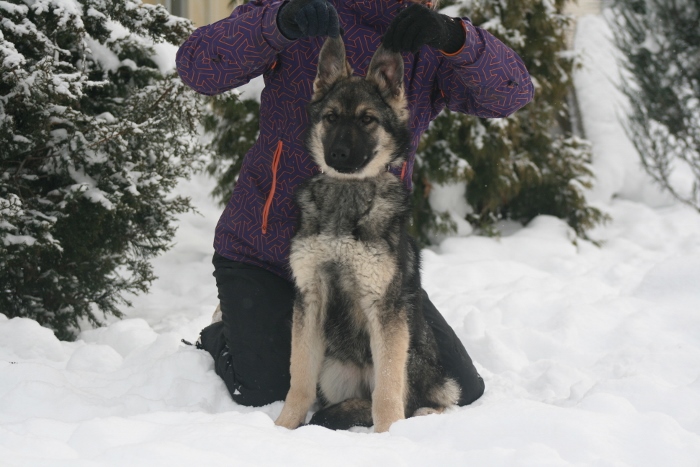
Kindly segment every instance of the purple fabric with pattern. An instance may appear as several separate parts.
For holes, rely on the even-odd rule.
[[[262,74],[266,83],[261,98],[259,138],[246,155],[232,196],[216,227],[214,246],[217,253],[230,259],[263,267],[285,278],[290,279],[288,263],[290,240],[294,233],[298,214],[293,198],[295,187],[319,171],[304,149],[303,136],[307,123],[306,105],[310,99],[322,37],[289,41],[277,30],[276,17],[281,1],[257,0],[236,8],[228,18],[196,30],[180,48],[177,55],[177,68],[182,80],[201,94],[213,95],[235,88]],[[480,117],[495,118],[508,116],[529,102],[533,96],[533,88],[528,71],[519,56],[488,32],[474,26],[465,17],[466,43],[461,50],[450,56],[425,46],[416,54],[404,53],[405,74],[404,79],[411,115],[413,147],[405,168],[404,180],[409,190],[416,146],[423,132],[444,107]],[[407,4],[396,0],[328,0],[337,8],[349,62],[357,75],[364,76],[371,58],[391,20]]]

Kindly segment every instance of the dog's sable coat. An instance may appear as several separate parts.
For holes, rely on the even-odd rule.
[[[317,397],[322,407],[311,419],[311,423],[335,429],[374,425],[376,432],[387,431],[392,423],[407,416],[439,412],[459,401],[459,385],[446,375],[440,363],[434,334],[422,314],[418,248],[406,232],[410,217],[409,196],[399,179],[387,171],[389,166],[401,166],[411,145],[407,110],[403,87],[403,58],[398,54],[389,52],[380,47],[373,57],[366,78],[354,77],[346,58],[342,39],[328,38],[321,50],[313,97],[308,107],[310,121],[306,146],[323,172],[302,185],[296,195],[301,212],[300,224],[291,246],[290,262],[297,289],[293,317],[291,365],[291,386],[276,424],[293,429],[304,422],[307,413]]]

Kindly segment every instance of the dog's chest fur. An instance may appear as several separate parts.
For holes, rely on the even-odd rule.
[[[388,287],[394,282],[399,271],[397,252],[409,210],[407,194],[396,177],[387,173],[376,178],[357,180],[340,180],[321,175],[311,180],[298,191],[297,200],[301,210],[301,218],[298,231],[292,242],[290,262],[299,292],[308,299],[320,294],[319,299],[327,306],[322,310],[328,342],[342,343],[337,350],[329,347],[328,352],[338,358],[352,360],[359,364],[371,361],[366,330],[367,320],[378,318],[369,314],[378,300],[385,296]]]

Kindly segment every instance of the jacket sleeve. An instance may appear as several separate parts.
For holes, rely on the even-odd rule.
[[[507,117],[531,101],[534,94],[534,88],[529,74],[521,58],[512,50],[488,32],[472,25],[468,19],[461,19],[466,32],[465,45],[454,54],[445,54],[438,73],[438,87],[446,102],[446,106],[451,110],[487,118]]]
[[[279,32],[276,22],[277,12],[284,1],[256,0],[237,7],[229,17],[212,24],[198,28],[179,49],[176,56],[177,71],[184,82],[198,92],[207,95],[215,95],[242,85],[261,74],[274,63],[276,54],[292,42]]]

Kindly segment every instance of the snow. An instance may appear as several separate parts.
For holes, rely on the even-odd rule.
[[[439,184],[433,184],[432,188],[429,195],[429,201],[432,208],[437,212],[445,212],[449,214],[451,220],[456,225],[456,236],[465,236],[472,233],[473,229],[470,223],[466,221],[465,216],[473,211],[465,199],[466,189],[466,183],[457,183]],[[445,235],[437,235],[433,241],[436,243],[445,238]],[[463,162],[463,159],[458,160]]]
[[[599,17],[585,17],[576,42],[587,51],[577,83],[588,138],[593,142],[595,170],[600,184],[590,195],[613,219],[590,234],[601,246],[576,238],[564,221],[544,215],[498,239],[473,236],[448,237],[438,247],[424,250],[423,287],[466,346],[487,384],[486,395],[470,406],[395,423],[388,434],[376,434],[364,428],[340,433],[309,426],[290,431],[273,426],[282,402],[256,409],[233,404],[207,353],[179,343],[181,338],[194,340],[217,306],[211,263],[213,230],[221,210],[208,196],[214,182],[202,174],[180,185],[178,192],[191,196],[201,214],[183,214],[174,249],[154,262],[158,279],[148,295],[135,297],[125,319],[99,329],[84,331],[76,342],[61,342],[31,319],[0,317],[0,465],[19,465],[276,465],[615,466],[697,466],[700,458],[700,278],[700,215],[660,195],[638,167],[633,150],[616,118],[618,94],[608,79],[615,74]],[[459,211],[466,207],[456,204],[447,207]]]
[[[263,76],[262,75],[253,79],[247,83],[235,89],[240,95],[240,100],[248,99],[252,99],[260,102],[260,96],[265,85]]]
[[[101,66],[105,71],[116,72],[121,65],[121,62],[116,54],[106,46],[91,37],[87,36],[84,40],[89,48],[91,55]]]
[[[152,45],[155,52],[155,54],[152,58],[162,73],[173,72],[175,71],[175,59],[178,47],[172,44],[165,42],[157,43]]]
[[[607,203],[615,196],[636,200],[655,206],[662,206],[671,203],[671,196],[661,192],[644,171],[635,148],[627,136],[624,127],[620,122],[626,113],[627,104],[624,96],[619,89],[620,81],[620,73],[617,63],[617,51],[612,42],[612,33],[603,16],[588,15],[578,19],[575,37],[576,46],[582,54],[583,67],[574,73],[574,82],[582,116],[582,121],[586,137],[591,142],[595,156],[593,167],[596,177],[596,185],[588,196],[591,201]]]
[[[3,244],[8,245],[25,244],[31,246],[35,244],[37,240],[33,237],[24,235],[19,236],[10,234],[6,234],[3,238]]]
[[[107,194],[97,187],[97,183],[93,178],[86,174],[84,170],[69,166],[68,171],[72,179],[78,183],[69,186],[71,190],[81,192],[83,196],[93,202],[101,204],[106,210],[113,210],[115,205],[107,198]]]
[[[193,195],[204,216],[186,215],[174,250],[157,261],[156,270],[161,276],[149,295],[137,298],[128,318],[100,329],[84,331],[76,343],[61,342],[31,319],[0,319],[0,454],[8,466],[30,463],[49,465],[146,465],[150,463],[229,465],[351,465],[367,461],[398,465],[454,465],[695,465],[700,455],[700,322],[697,280],[700,275],[700,216],[682,205],[654,208],[635,201],[617,200],[608,206],[615,221],[593,233],[603,247],[580,240],[574,246],[569,226],[555,218],[543,216],[511,235],[500,239],[477,237],[449,238],[436,251],[424,250],[424,286],[467,347],[487,383],[487,393],[472,406],[396,423],[388,434],[378,435],[363,429],[339,434],[315,427],[303,427],[292,433],[272,425],[282,403],[260,408],[239,407],[232,402],[207,353],[179,343],[181,337],[193,340],[210,318],[216,302],[208,250],[217,207],[203,196],[212,182],[202,175],[181,187],[182,193]]]

